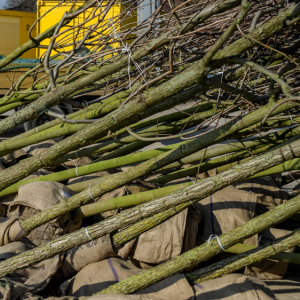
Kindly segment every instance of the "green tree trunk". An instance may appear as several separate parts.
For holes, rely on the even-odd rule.
[[[29,120],[37,117],[40,113],[62,101],[68,96],[75,92],[93,84],[93,83],[119,71],[128,66],[128,56],[124,56],[117,61],[116,63],[103,66],[98,70],[74,82],[64,86],[58,87],[50,93],[43,96],[30,105],[13,115],[0,122],[0,134],[15,127]],[[228,0],[224,2],[212,5],[213,10],[202,10],[187,27],[186,24],[176,27],[158,38],[153,40],[140,48],[132,54],[132,59],[137,62],[145,56],[151,54],[169,43],[169,37],[178,34],[178,32],[184,33],[193,29],[195,25],[201,23],[211,16],[227,10],[240,4],[240,0]],[[182,84],[181,84],[178,90],[174,85],[175,90],[173,95],[182,89]],[[195,84],[192,79],[190,84],[183,85],[186,88]],[[160,88],[160,96],[168,97],[167,93],[162,93]],[[282,24],[277,26],[275,32],[283,26],[283,22]],[[290,10],[285,18],[294,12]],[[185,81],[189,81],[187,76],[186,78],[184,75]],[[181,82],[182,76],[179,76]]]
[[[222,250],[217,241],[214,240],[208,244],[208,242],[174,258],[166,262],[144,272],[121,281],[116,284],[109,287],[97,294],[130,294],[145,288],[175,274],[182,272],[186,269],[206,260],[222,252]],[[245,224],[238,227],[218,237],[222,247],[226,249],[260,232],[265,229],[270,228],[288,218],[300,210],[300,196],[298,196],[280,205],[268,212],[249,221]],[[270,250],[271,255],[275,253]]]
[[[289,145],[257,157],[243,164],[235,166],[235,167],[216,176],[208,178],[191,187],[187,187],[184,191],[186,201],[199,199],[200,195],[207,196],[216,191],[227,186],[229,182],[232,183],[248,178],[258,172],[279,164],[290,159],[295,155],[300,157],[300,141],[298,140],[289,144]],[[129,182],[134,178],[139,178],[145,171],[155,167],[153,162],[149,163],[150,160],[126,171],[111,176],[99,184],[89,188],[70,198],[67,203],[60,203],[50,208],[35,215],[20,224],[25,232],[29,232],[43,224],[44,224],[55,218],[73,210],[76,208],[85,204],[92,200],[91,198],[99,197],[112,190]],[[172,194],[172,201],[173,205],[182,203],[182,195],[181,191],[176,193]],[[167,201],[161,198],[165,206],[170,201],[167,195]],[[150,203],[159,202],[160,204],[160,199],[156,200]],[[173,203],[178,198],[179,203]],[[281,153],[285,153],[282,157]],[[199,186],[201,190],[197,190]],[[154,212],[154,209],[152,205],[151,206]]]
[[[259,171],[268,168],[281,162],[285,159],[289,159],[294,155],[300,155],[300,142],[295,142],[289,145],[251,160],[251,161],[227,171],[214,177],[204,179],[198,183],[169,195],[124,211],[99,223],[54,240],[34,249],[15,256],[0,263],[0,277],[16,271],[79,245],[87,243],[90,241],[86,231],[93,240],[106,234],[114,232],[121,228],[124,228],[139,221],[157,214],[167,210],[176,211],[176,207],[183,204],[190,205],[223,188],[239,180],[245,179]],[[259,232],[265,229],[283,221],[299,211],[300,211],[300,197],[296,197],[281,205],[226,234],[220,237],[221,242],[225,249],[230,247]],[[220,246],[217,243],[208,245],[206,244],[186,253],[184,257],[189,257],[190,253],[189,266],[199,262],[199,259],[207,259],[221,252]],[[178,257],[162,265],[151,270],[159,269],[159,276],[151,276],[149,281],[148,270],[146,277],[146,286],[154,283],[173,274],[174,268],[174,262]],[[23,230],[28,232],[42,224],[43,220],[39,225],[36,219],[30,218],[21,224]],[[64,211],[67,206],[69,211],[75,209],[74,204],[84,193],[80,193],[71,198],[66,202],[64,202]],[[48,218],[46,222],[56,217],[58,207],[57,205],[52,208],[50,216],[49,210],[44,216]],[[176,265],[183,268],[189,267],[185,258],[185,263],[181,264],[181,259],[179,259],[180,263]],[[94,195],[95,190],[87,191],[83,198],[87,198],[89,194]],[[34,216],[42,219],[45,211]],[[129,293],[135,291],[129,288]],[[161,271],[165,273],[161,276]],[[139,285],[138,289],[143,288]],[[167,266],[162,269],[161,266]]]
[[[299,245],[300,241],[300,234],[299,230],[288,237],[281,238],[273,241],[262,246],[238,255],[233,257],[228,258],[220,262],[214,264],[210,266],[193,272],[185,275],[189,282],[193,284],[221,277],[227,274],[237,271],[246,266],[269,258],[273,260],[277,260],[285,256],[288,258],[290,253],[282,253],[282,255],[277,255],[282,252],[292,248]]]
[[[61,156],[80,147],[90,144],[94,140],[103,136],[110,130],[114,131],[138,121],[140,113],[145,111],[149,106],[153,106],[158,103],[164,103],[169,101],[168,94],[177,94],[175,99],[183,100],[190,89],[183,90],[185,86],[184,82],[188,80],[190,86],[198,82],[206,73],[201,71],[199,76],[201,61],[189,69],[177,75],[166,83],[166,89],[161,86],[150,91],[148,95],[139,96],[93,124],[78,132],[71,137],[66,139],[55,145],[42,154],[32,158],[24,160],[17,166],[15,166],[1,172],[0,177],[0,189],[7,187],[32,173],[42,167],[49,166]],[[198,146],[189,143],[190,149],[173,150],[172,152],[175,153],[174,160],[168,160],[166,164],[160,164],[159,167],[163,166],[177,160],[217,141],[221,140],[225,137],[231,134],[258,122],[266,115],[272,106],[270,104],[257,110],[255,114],[251,113],[241,120],[247,120],[251,118],[253,122],[244,126],[239,119],[234,120],[203,136],[200,141],[194,141]],[[285,27],[285,21],[288,16],[292,17],[300,13],[300,4],[297,4],[267,22],[250,34],[257,39],[266,39]],[[244,39],[240,39],[217,53],[211,64],[216,65],[221,62],[222,57],[237,55],[254,46],[253,43]],[[287,102],[273,111],[272,116],[276,114],[296,106],[296,102]],[[259,114],[264,110],[264,116]],[[51,101],[50,98],[56,95],[52,95],[48,100]],[[229,54],[228,48],[231,49]]]

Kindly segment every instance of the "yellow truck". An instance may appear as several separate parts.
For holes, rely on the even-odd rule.
[[[8,55],[18,47],[29,40],[28,32],[30,28],[36,20],[36,14],[34,13],[21,12],[17,11],[4,10],[0,10],[0,55]],[[36,58],[36,52],[34,48],[22,55],[22,58]],[[34,30],[32,35],[36,35],[36,30]]]
[[[37,18],[39,18],[47,12],[50,11],[37,24],[37,35],[60,21],[66,11],[69,11],[73,4],[72,2],[69,3],[63,6],[60,6],[51,11],[50,10],[61,1],[55,0],[51,1],[47,0],[48,1],[37,1]],[[109,19],[113,20],[117,16],[127,8],[124,4],[116,2],[113,6],[108,12],[103,22],[108,25],[111,31],[112,23]],[[137,12],[131,12],[130,16],[126,17],[126,20],[121,23],[122,29],[126,28],[130,28],[137,25]],[[91,9],[81,14],[76,18],[71,21],[68,25],[68,27],[77,25],[81,23],[88,18],[90,13]],[[65,34],[59,37],[58,40],[63,40],[63,39],[72,41],[74,36],[70,35],[70,31]],[[41,55],[47,50],[45,49],[38,48],[36,53],[37,57],[41,57]],[[97,18],[96,18],[85,24],[85,28],[86,27],[96,24]],[[86,1],[78,1],[74,8],[78,8],[83,5]],[[49,45],[49,38],[41,44],[46,46]],[[120,30],[120,24],[114,24],[116,31]],[[70,50],[72,47],[67,47],[62,50]],[[83,36],[82,35],[76,38],[80,40]],[[105,8],[105,1],[103,4],[103,8]],[[100,6],[97,13],[100,13]],[[55,54],[54,50],[52,54]]]
[[[60,21],[65,12],[70,10],[73,4],[74,3],[70,2],[51,11],[51,9],[62,1],[55,0],[49,0],[45,1],[41,0],[37,2],[37,13],[31,13],[6,10],[0,10],[0,60],[2,55],[6,56],[18,47],[29,40],[29,30],[36,20],[48,12],[36,25],[32,32],[32,36],[36,36]],[[6,73],[0,72],[0,95],[5,94],[11,86],[11,79],[13,76],[17,78],[21,76],[21,72],[25,69],[17,69]],[[123,4],[116,2],[108,12],[104,22],[107,22],[108,27],[112,27],[110,19],[113,19],[121,13],[127,7]],[[32,49],[21,56],[24,59],[36,59],[41,57],[49,44],[50,39],[47,39],[40,44],[47,47],[42,48]],[[131,12],[131,16],[121,23],[122,29],[129,28],[136,25],[137,21],[137,12]],[[89,10],[72,20],[67,27],[76,25],[87,19],[90,12]],[[68,32],[68,33],[59,37],[59,39],[70,38],[73,40],[72,32]],[[77,8],[84,4],[85,1],[77,1],[75,8]],[[95,24],[96,20],[92,20],[84,26],[89,26]],[[120,24],[115,24],[116,31],[120,30]],[[69,46],[61,49],[66,51],[71,49]],[[57,54],[53,50],[52,55]],[[105,1],[102,6],[105,7]],[[26,65],[25,60],[23,65]],[[77,39],[81,38],[79,35]],[[61,29],[63,30],[68,27]]]
[[[29,30],[36,20],[51,9],[61,1],[54,0],[48,0],[46,1],[37,1],[37,13],[31,13],[6,10],[0,10],[0,55],[7,55],[21,45],[29,40],[29,35],[28,37]],[[72,3],[55,8],[43,17],[37,24],[32,32],[32,36],[37,35],[59,22],[65,12],[71,8]],[[105,20],[112,19],[121,13],[126,7],[120,3],[116,3],[109,11]],[[23,54],[20,58],[38,58],[47,50],[38,48],[37,50],[33,49]],[[88,17],[89,11],[87,11],[71,21],[71,23],[67,26],[74,26],[84,21]],[[122,26],[127,25],[130,27],[135,26],[137,21],[137,14],[132,12],[132,16],[122,23]],[[81,6],[86,1],[80,1],[76,3],[76,7]],[[41,44],[47,46],[50,40],[48,39]],[[97,21],[94,20],[86,24],[87,26],[91,25]],[[120,26],[116,26],[116,30],[118,30]]]
[[[6,56],[18,47],[29,40],[29,30],[36,20],[62,1],[52,0],[47,1],[39,0],[37,3],[37,13],[30,13],[5,10],[0,10],[0,55]],[[32,32],[32,36],[36,36],[60,21],[65,12],[71,9],[72,1],[67,4],[56,8],[44,16],[36,25]],[[0,72],[0,97],[5,94],[11,86],[11,80],[15,79],[21,76],[26,69],[16,69],[5,72]],[[107,22],[108,30],[113,26],[110,20],[119,15],[126,8],[123,4],[116,2],[109,11],[104,21]],[[133,10],[130,17],[120,24],[115,24],[115,31],[120,30],[120,26],[128,28],[136,25],[137,21],[137,14]],[[24,59],[36,59],[42,56],[47,47],[30,50],[20,57]],[[24,123],[25,130],[29,130],[45,122],[49,121],[47,115],[43,115],[37,119]],[[63,104],[50,109],[57,113],[72,113],[72,105],[67,104]],[[73,26],[82,22],[87,19],[90,11],[86,11],[69,23],[68,26]],[[32,78],[28,78],[24,83],[23,87],[30,87],[32,82]],[[43,46],[49,46],[50,38],[42,42]],[[81,6],[86,1],[78,1],[75,8]],[[95,24],[96,20],[87,22],[86,26]],[[67,47],[62,49],[66,51],[72,48]],[[65,38],[63,34],[61,38]],[[57,53],[53,51],[53,54]]]
[[[6,10],[0,10],[0,54],[5,56],[9,54],[13,51],[18,47],[29,40],[28,32],[30,28],[36,20],[36,13],[31,13]],[[11,86],[11,81],[9,81],[13,79],[13,72],[6,73],[0,73],[0,95],[5,94]],[[31,59],[36,58],[36,49],[32,49],[21,56],[21,58]],[[15,79],[21,76],[20,70],[16,70]],[[34,30],[32,34],[36,35],[36,30]],[[29,82],[29,79],[25,83]]]

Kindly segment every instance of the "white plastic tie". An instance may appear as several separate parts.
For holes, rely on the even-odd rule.
[[[85,232],[90,241],[91,241],[89,245],[92,246],[93,245],[93,241],[88,232],[87,227],[85,227]]]
[[[130,69],[130,60],[132,59],[131,54],[131,50],[128,48],[127,43],[126,43],[125,47],[122,49],[122,53],[128,53],[128,71],[129,85],[129,89],[131,89],[131,84]]]
[[[227,158],[225,154],[225,158],[227,165],[228,163]]]
[[[38,134],[38,130],[36,126],[36,131]]]
[[[289,115],[292,123],[293,126],[294,124],[294,122],[291,115],[289,109],[288,111]]]
[[[70,161],[74,162],[74,164],[76,168],[76,172],[77,178],[79,176],[78,173],[77,169],[78,167],[75,161],[71,159],[67,159]]]
[[[79,150],[76,150],[75,153],[76,157],[79,158],[77,151]]]
[[[262,237],[262,235],[260,235],[258,239],[258,247],[260,245]]]
[[[208,240],[207,241],[209,245],[211,240],[212,241],[214,239],[216,239],[220,247],[224,252],[225,250],[221,243],[219,238],[216,234],[212,234],[212,236],[211,234]]]
[[[189,176],[186,177],[189,178],[193,183],[194,184],[197,182],[195,181]]]
[[[65,190],[62,190],[62,195],[63,195],[68,198],[72,198],[71,197]]]
[[[91,193],[91,184],[90,182],[89,189],[89,194],[93,201],[94,200],[95,200]]]
[[[121,41],[123,45],[122,53],[127,53],[128,55],[128,69],[129,85],[129,89],[131,89],[131,85],[130,68],[130,60],[132,60],[135,66],[139,72],[143,79],[145,83],[146,84],[147,84],[146,80],[143,75],[143,72],[138,64],[133,60],[131,51],[128,46],[128,44],[124,45],[124,44],[121,38],[116,33],[117,39],[118,37]]]
[[[216,107],[212,116],[211,119],[211,121],[216,112],[219,104],[219,100],[221,92],[221,88],[219,88],[219,90],[217,100]],[[222,73],[220,82],[222,83],[224,73],[225,65],[223,65],[221,75]]]
[[[111,24],[113,28],[114,34],[115,39],[119,39],[121,42],[123,47],[121,51],[123,52],[121,53],[128,53],[128,69],[129,85],[129,89],[131,89],[131,85],[130,68],[130,61],[131,59],[143,79],[146,85],[147,85],[147,82],[144,76],[143,77],[143,72],[139,65],[134,60],[132,57],[132,54],[130,49],[129,48],[127,43],[126,42],[126,46],[118,33],[115,29],[115,27],[113,22],[109,17],[108,20]],[[99,7],[104,11],[103,7],[102,6],[99,1],[100,0],[97,0]],[[108,24],[107,27],[108,29]]]

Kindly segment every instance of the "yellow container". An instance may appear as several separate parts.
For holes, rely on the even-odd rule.
[[[29,39],[28,33],[30,28],[36,20],[36,14],[34,13],[23,12],[6,10],[0,10],[0,55],[5,55],[5,57],[21,45],[28,41]],[[35,49],[33,49],[28,51],[21,56],[23,58],[36,58],[36,53]],[[31,35],[35,36],[37,31],[33,30]]]
[[[137,15],[136,11],[131,13],[122,23],[113,21],[114,25],[113,27],[111,19],[112,20],[127,8],[122,3],[116,3],[108,12],[103,22],[99,25],[98,30],[102,32],[102,34],[112,33],[114,27],[116,31],[127,29],[137,25]],[[64,13],[69,11],[73,4],[72,2],[64,6],[58,7],[51,11],[40,20],[37,25],[37,34],[41,33],[60,21],[64,14]],[[98,19],[95,18],[85,24],[83,28],[77,36],[77,30],[67,32],[63,34],[56,39],[56,43],[62,44],[61,49],[63,51],[70,51],[73,47],[66,45],[75,40],[80,40],[84,35],[84,30],[96,23]],[[56,0],[41,1],[43,0],[37,2],[37,18],[40,17],[60,2]],[[93,9],[89,9],[71,21],[67,26],[62,28],[60,32],[77,25],[89,18],[89,14]],[[37,57],[39,57],[47,50],[39,48],[37,50]],[[86,2],[84,1],[78,1],[74,7],[74,8],[78,8]],[[50,39],[43,41],[42,45],[47,46],[49,45]],[[57,53],[56,51],[52,51],[51,56]],[[100,7],[96,13],[100,13],[101,9]],[[93,46],[88,46],[88,48],[93,49]],[[92,37],[89,42],[93,41]],[[110,47],[114,47],[113,43]],[[105,9],[105,2],[103,7]],[[104,57],[108,59],[108,56]]]

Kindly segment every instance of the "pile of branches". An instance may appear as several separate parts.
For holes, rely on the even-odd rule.
[[[1,277],[22,268],[109,233],[124,230],[112,236],[117,248],[147,230],[168,219],[194,203],[233,183],[247,179],[299,169],[300,144],[299,140],[298,113],[300,96],[299,57],[300,38],[299,33],[300,3],[280,0],[264,1],[232,0],[218,1],[200,1],[188,0],[176,6],[173,0],[165,0],[148,19],[137,25],[131,23],[141,2],[122,2],[125,8],[120,15],[109,19],[108,12],[116,2],[111,0],[104,5],[100,0],[89,0],[78,9],[71,8],[56,25],[36,37],[30,36],[30,40],[0,61],[0,71],[6,70],[21,55],[32,48],[41,47],[44,40],[51,38],[49,46],[37,65],[12,82],[10,90],[0,101],[0,113],[22,107],[14,114],[0,121],[0,133],[4,133],[26,122],[47,113],[53,120],[12,138],[0,142],[0,152],[2,156],[36,143],[59,137],[65,137],[41,154],[22,160],[17,164],[0,172],[0,196],[16,193],[19,186],[36,180],[61,181],[91,173],[128,165],[135,165],[122,172],[72,186],[78,194],[63,203],[39,213],[20,224],[24,232],[28,232],[68,212],[75,211],[75,215],[82,217],[114,209],[116,202],[85,210],[85,205],[93,199],[138,179],[153,175],[151,181],[162,187],[171,181],[190,176],[194,181],[158,189],[140,197],[136,195],[127,203],[120,200],[119,207],[133,207],[88,228],[88,234],[83,230],[64,236],[41,247],[39,251],[19,255],[0,264]],[[143,281],[119,283],[109,289],[110,293],[126,292],[131,293],[181,271],[221,252],[218,242],[212,246],[205,243],[184,256],[144,273]],[[299,201],[297,196],[285,205],[266,213],[263,217],[236,229],[235,233],[220,236],[220,241],[225,249],[291,216],[300,210]],[[95,160],[90,165],[29,180],[21,180],[41,168],[54,166],[85,156],[91,156]],[[175,139],[180,138],[180,143],[153,150],[135,152],[155,142]],[[51,107],[70,104],[77,110],[69,115],[56,114]],[[216,168],[218,176],[199,180],[199,174]],[[67,25],[84,12],[88,18],[75,26]],[[175,107],[177,111],[157,117],[153,115]],[[31,76],[32,87],[24,89],[23,84]],[[179,110],[176,105],[187,103],[187,110]],[[100,95],[85,103],[95,90]],[[67,4],[71,1],[61,1],[56,8]],[[295,174],[286,178],[286,182],[296,178]],[[195,164],[189,168],[180,168],[188,164]],[[221,146],[209,147],[224,142]]]

